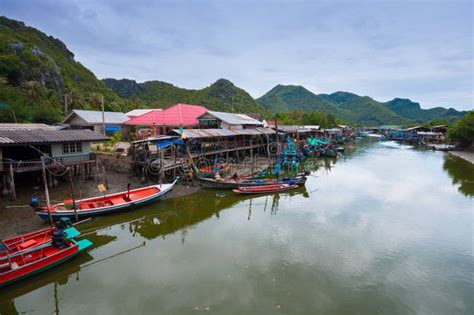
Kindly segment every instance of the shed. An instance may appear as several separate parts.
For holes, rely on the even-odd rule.
[[[0,164],[0,172],[4,165],[12,164],[16,170],[23,170],[29,167],[35,169],[33,166],[37,164],[42,153],[47,155],[53,159],[60,161],[63,164],[67,164],[83,162],[94,160],[91,156],[91,144],[94,142],[101,142],[110,139],[103,135],[97,134],[90,130],[65,130],[43,129],[12,129],[8,130],[0,128],[0,159],[4,162]]]
[[[239,129],[246,129],[259,127],[263,127],[264,123],[249,116],[245,114],[241,114],[222,112],[212,111],[208,111],[208,112],[198,117],[200,127],[205,128],[220,128],[232,130]]]
[[[103,130],[105,127],[105,134],[112,134],[116,132],[121,132],[122,136],[127,137],[129,132],[127,128],[123,128],[123,124],[129,119],[127,115],[123,113],[119,112],[104,112],[102,116],[102,111],[80,110],[74,109],[71,113],[63,122],[65,124],[69,124],[74,129],[88,129],[92,130],[97,133],[102,134],[104,133]]]

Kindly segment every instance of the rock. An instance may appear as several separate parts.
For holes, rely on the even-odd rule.
[[[21,42],[13,42],[15,43],[10,43],[10,47],[11,47],[15,54],[19,55],[23,53],[24,48],[24,44]]]
[[[36,56],[44,59],[46,56],[39,48],[35,46],[36,47],[31,48],[31,50],[30,50],[32,54]]]

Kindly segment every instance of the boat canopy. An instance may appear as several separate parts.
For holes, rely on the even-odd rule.
[[[308,143],[313,146],[322,145],[327,145],[328,143],[328,142],[323,141],[317,138],[307,138]]]

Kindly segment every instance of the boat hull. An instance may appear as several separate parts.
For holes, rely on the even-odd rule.
[[[3,287],[49,269],[62,263],[74,257],[79,253],[92,245],[91,241],[85,240],[75,241],[71,240],[73,245],[61,250],[59,250],[55,253],[41,258],[16,268],[12,268],[11,270],[0,273],[0,287]]]
[[[296,185],[281,184],[283,185],[268,185],[264,186],[242,187],[237,188],[239,189],[234,189],[233,192],[240,194],[262,194],[275,193],[282,192],[290,190],[296,189],[300,186]]]
[[[79,218],[89,217],[108,214],[132,209],[136,207],[155,202],[159,200],[169,193],[177,182],[177,179],[171,184],[164,184],[158,193],[147,197],[132,201],[121,204],[95,208],[86,210],[82,209],[76,211]],[[63,210],[59,211],[51,211],[52,220],[56,220],[62,217],[68,217],[73,218],[77,215],[74,210]],[[36,210],[37,215],[44,220],[47,221],[49,220],[49,215],[47,209]]]
[[[304,176],[294,178],[290,178],[287,180],[274,181],[270,182],[266,182],[262,180],[232,180],[234,181],[228,180],[218,180],[206,178],[199,178],[201,185],[206,188],[219,189],[237,189],[240,187],[265,186],[268,185],[289,184],[304,185],[307,178]]]

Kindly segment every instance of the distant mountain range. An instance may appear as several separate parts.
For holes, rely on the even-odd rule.
[[[458,111],[452,108],[448,109],[440,107],[429,109],[421,109],[420,105],[407,99],[396,98],[393,100],[385,103],[377,101],[367,96],[361,96],[347,92],[337,92],[330,94],[315,94],[301,86],[287,85],[277,85],[263,96],[257,99],[258,103],[271,112],[280,112],[297,110],[308,111],[320,111],[332,114],[343,121],[366,125],[393,124],[423,123],[433,121],[447,121],[451,122],[460,118],[468,112],[464,111]]]
[[[104,95],[106,110],[117,111],[126,111],[136,108],[162,108],[179,102],[202,105],[212,110],[248,113],[259,113],[270,119],[277,112],[298,110],[305,111],[319,111],[332,114],[345,122],[363,125],[400,124],[441,120],[453,121],[463,116],[467,112],[461,112],[454,109],[436,108],[425,110],[420,108],[419,104],[405,99],[395,99],[386,103],[378,102],[369,97],[343,92],[317,95],[300,86],[278,85],[263,96],[255,100],[244,90],[225,79],[220,79],[207,87],[195,90],[181,88],[162,81],[150,81],[142,83],[126,79],[97,79],[93,72],[74,59],[74,54],[59,40],[21,22],[0,16],[0,122],[41,122],[52,123],[60,121],[65,115],[65,100],[67,100],[69,112],[72,108],[83,109],[100,109],[99,98]]]

